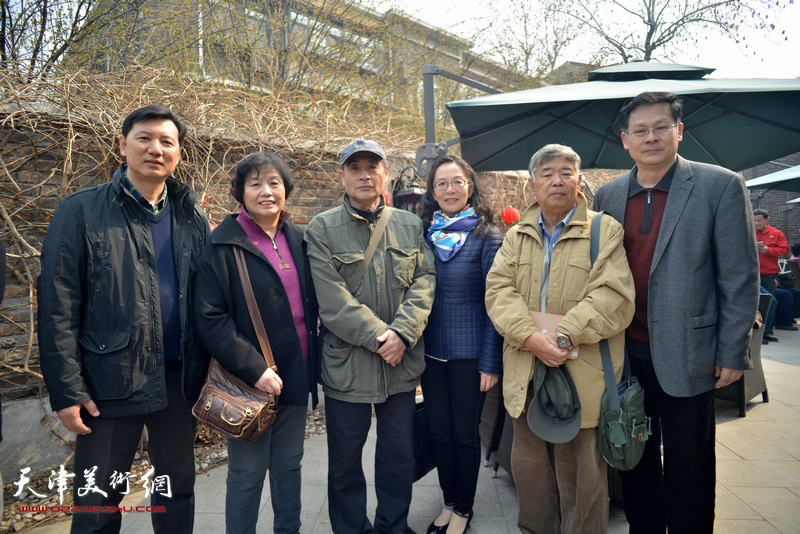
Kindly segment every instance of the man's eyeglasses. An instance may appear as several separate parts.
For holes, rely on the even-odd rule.
[[[433,183],[433,188],[438,191],[443,191],[452,186],[453,188],[457,189],[461,189],[468,186],[471,183],[467,180],[463,179],[457,179],[450,182],[441,181]]]
[[[677,127],[680,123],[669,125],[663,125],[650,128],[638,128],[634,130],[625,132],[628,136],[639,139],[643,139],[647,137],[651,131],[657,136],[662,138],[668,136],[673,128]]]

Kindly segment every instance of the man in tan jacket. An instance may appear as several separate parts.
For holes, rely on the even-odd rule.
[[[593,267],[590,258],[590,221],[596,214],[588,209],[586,197],[581,193],[580,156],[568,146],[548,144],[533,155],[529,167],[535,199],[508,233],[487,277],[486,305],[490,318],[504,339],[503,393],[507,410],[515,418],[512,467],[519,500],[518,525],[522,532],[607,532],[608,500],[605,462],[597,451],[597,425],[605,386],[598,341],[608,339],[617,381],[621,378],[624,355],[624,330],[633,318],[635,293],[624,248],[622,227],[610,217],[602,218],[599,253]],[[572,379],[580,402],[572,435],[555,443],[532,432],[525,414],[534,395],[530,383],[538,366],[538,373],[557,368]],[[529,311],[543,312],[564,316],[553,331],[536,329]]]

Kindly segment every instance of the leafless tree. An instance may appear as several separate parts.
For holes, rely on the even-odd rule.
[[[728,37],[743,47],[748,48],[741,31],[748,28],[770,32],[776,30],[774,22],[785,5],[794,0],[551,0],[551,8],[557,13],[574,21],[581,31],[590,33],[598,38],[626,63],[634,59],[650,60],[660,57],[669,58],[672,52],[683,49],[689,42],[695,44],[710,32],[715,32]]]
[[[0,0],[0,64],[5,72],[16,71],[22,81],[29,81],[42,74],[46,74],[55,64],[61,61],[73,43],[108,23],[111,4],[106,8],[98,8],[98,0]]]

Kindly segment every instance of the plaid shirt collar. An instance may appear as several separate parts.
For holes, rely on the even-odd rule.
[[[165,206],[167,198],[167,188],[165,183],[163,192],[160,198],[155,204],[151,204],[134,186],[130,181],[127,175],[127,167],[123,167],[123,172],[125,188],[128,190],[144,209],[154,214],[158,214]]]
[[[548,257],[551,255],[554,244],[558,241],[563,230],[574,215],[577,208],[577,204],[575,204],[566,217],[556,224],[552,236],[545,226],[541,210],[539,213],[539,229],[547,241],[548,251]]]

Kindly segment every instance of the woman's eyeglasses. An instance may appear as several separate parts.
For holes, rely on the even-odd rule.
[[[455,189],[461,189],[468,186],[471,183],[467,180],[463,179],[457,179],[450,182],[441,181],[433,183],[433,188],[438,191],[443,191],[451,187]]]

